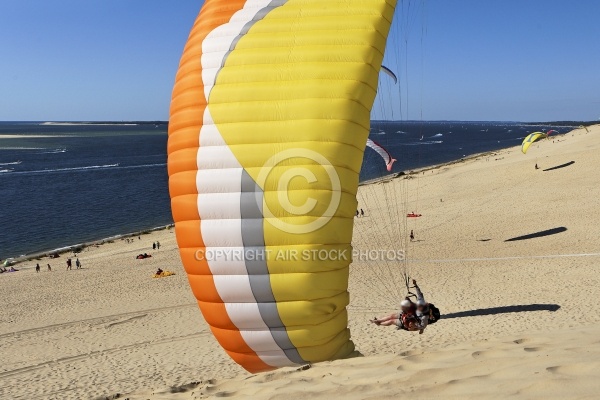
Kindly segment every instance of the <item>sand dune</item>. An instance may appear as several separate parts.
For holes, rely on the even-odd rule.
[[[585,329],[574,333],[570,331],[560,331],[532,336],[525,335],[488,340],[483,340],[447,347],[422,350],[409,350],[385,356],[359,358],[315,365],[306,370],[289,370],[227,380],[207,380],[173,388],[143,391],[127,396],[130,400],[154,399],[195,399],[231,397],[262,399],[304,399],[309,398],[326,399],[342,397],[346,399],[393,399],[403,395],[421,399],[445,398],[505,398],[509,396],[528,398],[595,398],[595,392],[598,388],[597,372],[600,367],[600,349],[597,329]],[[572,346],[564,347],[569,341]]]
[[[351,266],[349,322],[355,344],[364,357],[319,364],[304,370],[284,369],[269,374],[249,375],[233,364],[214,341],[196,306],[179,259],[171,229],[145,235],[131,243],[121,240],[88,249],[80,255],[85,269],[65,272],[65,258],[39,261],[44,268],[49,261],[55,271],[37,274],[31,269],[37,261],[19,265],[26,270],[0,276],[3,304],[0,316],[0,399],[61,399],[116,398],[117,393],[131,399],[195,399],[217,397],[269,399],[324,398],[372,399],[393,398],[408,394],[417,399],[444,398],[597,398],[600,384],[597,378],[600,365],[600,238],[599,126],[587,132],[579,129],[555,141],[545,141],[533,146],[526,157],[516,148],[428,171],[414,178],[360,187],[359,199],[368,215],[356,222],[354,247],[383,249],[396,245],[385,234],[401,221],[401,230],[415,229],[417,241],[406,246],[411,262],[390,267],[358,261]],[[405,291],[400,274],[405,271],[418,279],[428,298],[440,308],[446,317],[420,336],[368,324],[368,318],[394,311]],[[390,215],[388,202],[381,200],[399,192],[397,214]],[[150,278],[158,266],[178,274],[164,279]],[[396,216],[415,209],[424,216],[415,221]],[[134,259],[142,251],[154,256],[145,260]],[[151,251],[151,243],[160,240],[161,250]]]

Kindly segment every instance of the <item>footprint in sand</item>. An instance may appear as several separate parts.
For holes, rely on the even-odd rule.
[[[554,366],[546,368],[546,372],[547,371],[554,374],[577,377],[588,376],[596,376],[598,369],[598,363],[575,363],[573,364]]]
[[[472,352],[471,356],[476,359],[482,358],[483,359],[489,359],[502,357],[504,354],[504,352],[499,350],[484,350],[480,351]]]
[[[232,397],[236,395],[236,392],[219,392],[214,395],[214,396],[219,398],[223,398]]]
[[[421,351],[415,350],[408,350],[410,351],[406,351],[399,353],[399,356],[405,357],[409,357],[417,355],[421,355],[422,353]]]
[[[169,391],[174,394],[177,393],[185,393],[190,391],[193,389],[197,388],[201,383],[202,382],[193,382],[188,384],[174,387],[171,387]]]
[[[491,375],[487,374],[485,375],[479,375],[467,377],[460,379],[454,379],[447,382],[447,384],[451,385],[459,383],[463,383],[468,381],[471,380],[478,380],[487,378]]]
[[[525,347],[523,350],[527,352],[536,352],[542,350],[541,348],[537,347]]]

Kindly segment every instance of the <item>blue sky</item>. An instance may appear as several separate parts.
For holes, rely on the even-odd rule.
[[[595,120],[600,118],[600,25],[597,20],[600,13],[600,1],[512,0],[492,1],[470,0],[404,0],[399,6],[385,63],[400,76],[400,86],[394,87],[382,77],[381,94],[374,108],[373,118],[475,120]],[[156,0],[1,0],[0,5],[0,120],[148,120],[167,119],[170,94],[180,55],[190,29],[202,2],[197,0],[160,1]]]

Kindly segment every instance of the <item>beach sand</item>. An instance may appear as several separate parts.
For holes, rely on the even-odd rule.
[[[0,314],[0,399],[84,399],[93,398],[166,399],[198,399],[212,397],[234,397],[260,399],[294,399],[313,398],[382,399],[410,395],[414,399],[447,398],[599,398],[600,387],[600,188],[600,125],[535,144],[525,156],[516,148],[508,149],[388,182],[360,187],[359,200],[367,216],[356,221],[355,243],[356,249],[386,249],[395,246],[388,232],[400,224],[402,231],[415,230],[416,241],[405,246],[412,263],[380,264],[358,261],[351,266],[349,320],[353,339],[363,357],[317,364],[307,369],[288,368],[252,376],[233,363],[218,346],[198,310],[179,259],[173,230],[156,231],[128,244],[124,239],[85,249],[79,256],[84,268],[66,272],[66,255],[54,260],[41,259],[42,273],[34,273],[35,260],[18,265],[20,272],[0,275],[2,306]],[[374,326],[367,319],[393,312],[405,292],[401,274],[406,271],[418,280],[429,301],[437,305],[445,317],[422,335]],[[177,273],[170,278],[152,279],[157,267]],[[423,214],[422,219],[406,220],[403,213],[414,210]],[[388,199],[395,198],[401,203],[392,215]],[[136,261],[135,256],[146,251],[154,257]],[[152,241],[161,241],[161,250],[152,251]],[[52,264],[53,272],[46,272],[46,263]]]

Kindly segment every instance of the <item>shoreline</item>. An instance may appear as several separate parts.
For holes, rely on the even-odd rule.
[[[425,172],[434,170],[446,167],[450,167],[470,161],[475,161],[482,157],[489,157],[498,155],[502,152],[514,149],[520,149],[521,145],[502,147],[496,150],[486,151],[465,156],[458,159],[442,163],[428,165],[421,167],[395,173],[380,177],[359,182],[359,187],[367,185],[391,181],[399,178],[408,179],[412,179],[412,176]],[[589,132],[589,128],[594,126],[597,124],[589,124],[591,125],[569,126],[574,129],[556,136],[563,137],[573,133],[579,130],[583,129]],[[541,124],[531,124],[529,125],[524,123],[524,126],[537,126]]]
[[[16,265],[25,262],[33,260],[56,253],[63,254],[80,248],[85,249],[86,247],[103,244],[112,240],[117,240],[167,229],[172,229],[175,224],[170,224],[162,226],[153,227],[133,232],[120,234],[91,241],[69,245],[54,249],[46,250],[41,250],[15,257],[8,257],[4,260],[10,260],[12,265]],[[447,167],[455,166],[470,161],[475,161],[482,157],[496,156],[501,152],[513,149],[518,149],[520,146],[511,146],[492,151],[477,153],[455,160],[438,164],[434,164],[395,173],[380,177],[359,182],[359,187],[369,185],[392,181],[396,179],[413,179],[414,176],[425,172]],[[570,131],[560,135],[562,137],[570,134],[581,129],[586,129],[590,126],[579,126]]]
[[[490,151],[469,155],[456,160],[438,164],[434,164],[409,170],[410,171],[403,171],[377,178],[370,179],[359,183],[359,187],[394,180],[399,178],[408,179],[413,176],[421,173],[445,167],[449,167],[469,161],[475,160],[481,157],[490,156],[496,156],[499,152],[521,146],[513,146],[511,147],[504,148],[494,151]]]
[[[166,230],[174,229],[174,224],[167,224],[169,225],[164,225],[127,233],[114,235],[100,239],[61,247],[53,249],[26,254],[16,257],[9,257],[2,261],[9,261],[9,265],[18,265],[22,263],[40,259],[44,257],[48,257],[53,254],[63,255],[70,252],[79,253],[89,247],[95,246],[99,246],[119,240],[151,234],[151,233]]]

